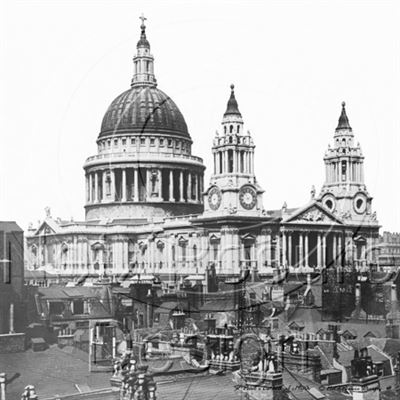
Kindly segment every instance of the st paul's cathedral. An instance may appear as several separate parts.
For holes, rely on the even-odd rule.
[[[65,221],[52,217],[49,208],[45,219],[38,227],[29,229],[27,239],[28,269],[41,269],[67,277],[127,277],[139,280],[159,279],[165,283],[180,280],[203,281],[210,267],[221,278],[235,278],[245,269],[260,277],[270,275],[278,269],[305,273],[332,267],[354,267],[367,270],[376,261],[380,227],[371,206],[372,199],[364,182],[364,159],[360,146],[356,141],[343,102],[338,123],[324,157],[325,180],[319,193],[313,188],[308,203],[298,208],[288,208],[285,203],[279,211],[264,208],[263,197],[264,191],[254,171],[255,144],[251,134],[246,130],[232,84],[220,129],[215,135],[212,148],[213,162],[210,182],[204,183],[205,166],[201,158],[192,154],[192,140],[183,115],[170,97],[159,89],[154,72],[154,60],[146,34],[146,28],[143,21],[136,54],[133,59],[134,71],[130,88],[114,99],[103,117],[97,141],[98,154],[88,157],[84,164],[86,188],[85,222]]]

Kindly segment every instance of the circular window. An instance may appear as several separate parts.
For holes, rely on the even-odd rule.
[[[353,206],[356,212],[360,214],[364,213],[366,210],[367,205],[367,201],[366,196],[362,193],[360,193],[356,195],[354,199]]]
[[[328,194],[323,200],[323,204],[328,210],[332,212],[334,211],[336,206],[336,202],[334,196],[330,194]]]

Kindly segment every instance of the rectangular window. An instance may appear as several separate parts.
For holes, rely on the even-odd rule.
[[[164,139],[159,139],[159,145],[162,146],[164,145]]]
[[[135,145],[136,141],[135,142],[135,138],[131,138],[131,145]]]
[[[144,146],[145,144],[145,138],[141,138],[140,140],[140,144]]]
[[[153,138],[150,139],[150,144],[151,146],[155,146],[155,139]]]
[[[118,139],[114,139],[114,145],[117,146],[118,144]]]
[[[177,140],[175,146],[178,150],[180,147],[180,142],[178,141]]]
[[[168,146],[171,147],[172,147],[172,140],[170,139],[168,139]]]
[[[126,139],[124,139],[126,138],[122,139],[122,145],[126,145]]]
[[[84,301],[82,299],[78,299],[73,301],[73,314],[84,314]]]

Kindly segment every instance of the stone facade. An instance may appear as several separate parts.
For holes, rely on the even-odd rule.
[[[298,272],[309,272],[326,268],[352,266],[366,270],[376,263],[376,244],[379,239],[379,226],[364,182],[363,157],[359,146],[354,145],[354,136],[349,124],[344,105],[334,137],[334,149],[329,149],[325,157],[326,179],[319,196],[312,190],[310,201],[303,207],[289,209],[285,203],[280,210],[265,210],[262,197],[264,192],[256,178],[254,167],[255,144],[250,133],[246,132],[233,87],[222,121],[222,130],[215,135],[212,149],[214,160],[209,186],[203,187],[204,166],[201,159],[191,154],[191,139],[182,115],[170,98],[157,89],[150,47],[143,26],[134,61],[135,71],[131,89],[116,98],[106,113],[98,140],[98,154],[87,159],[84,167],[86,176],[86,222],[54,220],[48,209],[46,218],[37,228],[30,228],[27,239],[29,268],[40,268],[68,276],[119,276],[129,274],[139,279],[151,279],[157,275],[163,282],[194,276],[205,279],[205,271],[212,264],[218,277],[238,277],[244,269],[249,269],[261,276],[271,275],[276,267]]]

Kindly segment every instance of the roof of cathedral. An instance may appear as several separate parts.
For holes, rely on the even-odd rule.
[[[336,129],[336,130],[347,129],[351,130],[352,129],[349,123],[345,108],[345,102],[342,102],[342,109],[341,114],[339,118],[338,125]]]
[[[234,93],[234,86],[232,83],[230,87],[231,88],[231,92],[230,97],[227,104],[227,108],[224,114],[224,117],[230,115],[237,115],[241,117],[241,114],[238,108],[238,104]]]
[[[185,120],[179,109],[172,99],[162,91],[154,86],[135,86],[121,94],[112,102],[104,116],[99,137],[100,138],[110,135],[127,134],[144,134],[175,135],[190,138]]]

